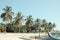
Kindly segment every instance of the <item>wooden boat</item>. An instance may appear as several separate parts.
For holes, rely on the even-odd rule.
[[[48,35],[51,40],[60,40],[60,32],[55,32],[57,31],[53,32],[48,32]]]

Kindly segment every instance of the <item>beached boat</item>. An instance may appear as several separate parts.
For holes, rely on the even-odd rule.
[[[48,32],[48,35],[51,40],[60,40],[60,32],[58,31],[51,31],[53,32]]]

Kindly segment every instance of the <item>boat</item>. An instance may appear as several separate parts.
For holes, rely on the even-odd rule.
[[[50,31],[52,32],[48,32],[48,37],[49,35],[50,40],[60,40],[60,32],[58,31]]]

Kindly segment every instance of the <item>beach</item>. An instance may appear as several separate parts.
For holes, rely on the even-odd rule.
[[[40,33],[40,37],[39,38],[39,33],[0,33],[0,40],[49,40],[49,39],[48,35],[44,33]]]

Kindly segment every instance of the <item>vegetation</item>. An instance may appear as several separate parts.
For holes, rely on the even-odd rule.
[[[18,12],[17,15],[14,15],[14,12],[12,12],[12,8],[10,6],[6,6],[6,8],[3,8],[4,11],[4,13],[0,14],[0,18],[2,18],[3,19],[3,22],[2,23],[0,23],[0,32],[13,32],[13,33],[21,32],[21,33],[31,33],[32,32],[32,33],[35,33],[35,32],[48,32],[48,30],[51,31],[55,27],[55,23],[48,22],[44,19],[42,20],[39,18],[36,19],[34,22],[32,17],[32,15],[29,15],[29,16],[28,15],[26,19],[23,19],[24,17],[21,12]],[[23,20],[25,20],[25,24],[23,23]],[[14,17],[14,16],[16,16]],[[14,15],[14,16],[13,15]]]

